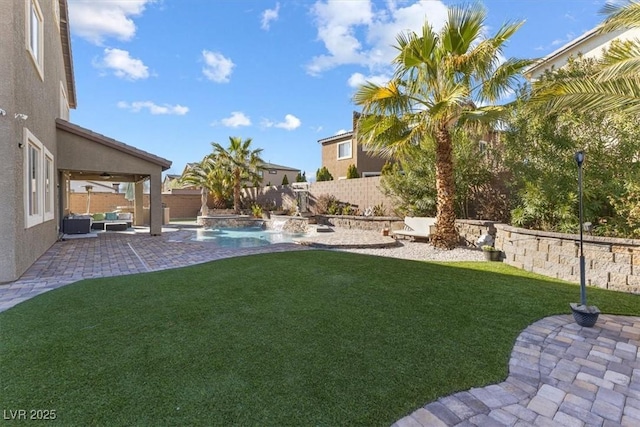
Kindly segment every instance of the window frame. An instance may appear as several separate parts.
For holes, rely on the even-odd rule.
[[[61,23],[60,16],[60,7],[59,0],[52,0],[53,11],[54,19],[56,24],[56,28],[60,31],[60,21]]]
[[[349,141],[345,141],[337,143],[337,159],[340,160],[347,159],[351,159],[353,155],[353,147],[352,142],[350,139]],[[340,147],[347,144],[348,144],[349,148],[349,154],[344,156],[340,156]]]
[[[26,0],[26,15],[25,19],[26,27],[25,40],[26,44],[26,48],[35,66],[42,81],[44,81],[44,18],[38,0]],[[38,24],[36,31],[34,32],[32,16],[33,18],[34,16]],[[38,39],[34,39],[34,33],[37,38]],[[33,51],[35,47],[36,52]],[[36,45],[34,47],[34,41]]]
[[[25,228],[30,228],[34,226],[55,219],[55,159],[53,155],[42,143],[37,137],[26,128],[24,128],[23,142],[24,153],[23,174],[24,182],[23,187]]]

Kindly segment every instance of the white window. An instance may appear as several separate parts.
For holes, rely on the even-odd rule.
[[[338,144],[338,159],[342,159],[351,158],[352,156],[352,143],[351,141],[347,141]]]
[[[43,67],[43,17],[37,0],[27,0],[27,48],[42,80],[44,80]]]
[[[69,121],[69,106],[65,88],[62,82],[60,82],[60,108],[59,117],[67,121]]]
[[[52,155],[44,148],[44,180],[43,184],[44,194],[44,220],[46,221],[54,219],[54,181],[55,183],[54,174],[54,163]]]
[[[25,150],[24,159],[24,189],[25,227],[28,228],[54,218],[54,194],[55,188],[54,165],[54,157],[43,145],[26,127],[24,130],[24,146]]]

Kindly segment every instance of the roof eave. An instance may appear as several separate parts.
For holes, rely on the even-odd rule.
[[[67,85],[67,100],[70,108],[76,109],[77,103],[74,74],[70,32],[67,0],[59,0],[60,10],[60,32],[63,55],[65,72]]]
[[[59,118],[56,118],[56,128],[63,130],[81,137],[117,150],[157,165],[161,167],[163,171],[168,170],[171,166],[172,162],[171,161],[147,152],[113,139],[97,133]]]

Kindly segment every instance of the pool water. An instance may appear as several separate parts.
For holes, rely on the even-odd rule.
[[[249,227],[245,228],[231,228],[209,229],[200,229],[196,230],[196,236],[191,240],[214,243],[223,248],[247,248],[282,243],[292,243],[294,238],[303,236],[303,234],[298,234],[286,233],[274,230],[265,230],[259,227]]]

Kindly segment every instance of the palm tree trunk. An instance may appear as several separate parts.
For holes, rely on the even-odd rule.
[[[234,210],[236,214],[240,214],[240,198],[241,186],[240,171],[241,170],[237,169],[234,172]]]
[[[460,238],[455,226],[455,184],[453,172],[453,165],[452,144],[450,132],[445,126],[440,126],[436,132],[436,179],[437,201],[436,228],[436,232],[432,239],[432,243],[435,247],[447,249],[452,249],[458,245]]]

